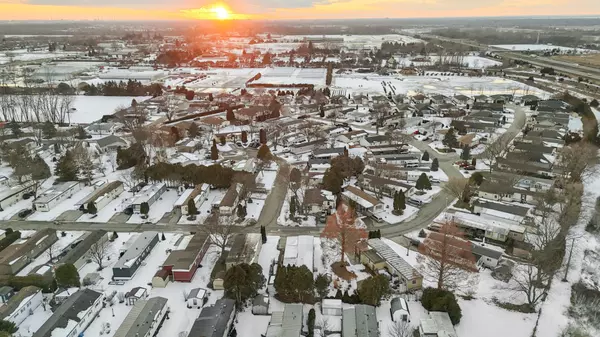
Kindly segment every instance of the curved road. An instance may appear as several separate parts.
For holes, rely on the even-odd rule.
[[[289,174],[289,165],[279,160],[280,166],[272,191],[266,199],[265,205],[260,215],[257,225],[245,228],[240,228],[240,232],[259,232],[261,225],[265,226],[269,234],[284,236],[293,235],[320,235],[321,229],[317,227],[291,227],[277,226],[277,220],[287,193],[287,184],[286,179]],[[29,229],[38,230],[42,228],[51,228],[68,231],[79,230],[95,230],[100,229],[110,231],[124,232],[139,231],[190,232],[197,231],[197,225],[159,224],[143,224],[139,225],[114,223],[85,223],[71,222],[58,225],[51,222],[28,221],[4,221],[0,224],[0,228]],[[427,227],[433,219],[443,212],[455,198],[442,191],[433,198],[431,202],[422,207],[412,220],[398,224],[393,224],[378,226],[384,236],[388,238],[395,238],[415,230]],[[413,139],[410,144],[422,151],[428,151],[431,158],[438,158],[440,167],[449,178],[463,176],[453,164],[459,157],[455,154],[440,154],[430,148],[428,144]],[[505,133],[512,140],[517,136],[525,124],[526,120],[526,114],[523,108],[519,106],[507,106],[515,110],[515,117],[512,124]]]

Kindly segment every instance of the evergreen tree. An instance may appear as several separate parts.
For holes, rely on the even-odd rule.
[[[161,238],[162,241],[165,241],[166,239],[164,232],[163,231]]]
[[[477,161],[475,157],[473,157],[471,163],[472,166],[476,167]]]
[[[398,193],[398,208],[400,211],[404,211],[406,208],[406,206],[405,193],[402,191]]]
[[[260,232],[261,230],[261,236],[263,244],[267,242],[267,239],[266,230],[265,226],[261,226]]]
[[[267,161],[271,160],[272,155],[269,148],[266,144],[262,144],[264,145],[261,145],[257,153],[257,158],[263,161]]]
[[[88,204],[87,208],[87,212],[91,214],[95,214],[97,213],[97,209],[96,205],[94,201],[90,201]]]
[[[14,121],[13,121],[8,124],[8,128],[11,130],[12,134],[15,138],[21,138],[23,135],[24,134],[22,130],[21,129],[20,124]]]
[[[330,191],[334,194],[338,194],[341,193],[342,187],[344,181],[343,177],[337,168],[333,167],[327,169],[323,177],[322,183],[324,189]]]
[[[194,215],[198,214],[198,211],[195,203],[193,199],[194,198],[190,198],[187,205],[188,207],[188,215]]]
[[[80,287],[80,280],[78,272],[76,267],[72,264],[63,264],[55,269],[55,278],[58,286],[65,287]]]
[[[266,144],[267,142],[267,137],[266,130],[264,129],[260,129],[259,134],[259,138],[260,144]]]
[[[381,299],[387,296],[391,293],[389,286],[389,280],[383,275],[379,274],[375,276],[364,280],[360,286],[358,293],[361,301],[364,304],[375,306],[379,306],[381,302]]]
[[[235,116],[232,108],[227,108],[226,113],[226,120],[232,122],[230,121],[235,121]]]
[[[421,161],[428,161],[430,160],[430,156],[428,152],[429,151],[425,151],[423,154],[421,159],[423,160]]]
[[[399,209],[398,203],[399,201],[398,196],[399,192],[397,191],[395,191],[393,195],[393,210],[396,211]]]
[[[44,123],[43,122],[42,129],[43,137],[47,139],[50,139],[55,137],[57,133],[57,130],[55,126],[52,122],[48,121]]]
[[[78,171],[74,157],[71,151],[67,150],[63,156],[59,160],[56,165],[55,173],[58,177],[58,181],[76,181],[77,179]]]
[[[459,143],[456,136],[454,128],[450,128],[447,132],[443,139],[442,144],[451,149],[457,148],[459,147]]]
[[[461,159],[466,161],[470,159],[470,148],[469,146],[465,144],[465,145],[462,149],[461,155],[460,157]]]
[[[294,218],[296,213],[296,201],[294,197],[292,196],[290,200],[289,206],[290,218]]]
[[[326,274],[318,274],[315,280],[315,289],[320,300],[324,299],[327,296],[329,292],[329,288],[331,281],[330,277]]]
[[[113,231],[112,240],[114,240],[118,238],[118,235],[116,231]]]
[[[192,123],[188,129],[188,135],[190,138],[194,138],[198,137],[199,133],[199,128],[197,124],[196,123]]]
[[[264,286],[265,280],[262,271],[262,267],[256,263],[249,265],[245,263],[242,263],[229,268],[225,274],[223,286],[224,288],[226,297],[235,300],[237,305],[240,306],[249,299],[257,295],[259,289],[260,289]]]
[[[439,167],[439,162],[437,158],[434,158],[431,165],[431,171],[436,172],[438,171]]]
[[[215,142],[213,140],[213,144],[211,148],[211,160],[215,161],[218,160],[219,156],[219,151]]]
[[[429,179],[425,173],[422,173],[419,177],[416,183],[416,185],[415,187],[419,190],[431,190],[432,188]]]

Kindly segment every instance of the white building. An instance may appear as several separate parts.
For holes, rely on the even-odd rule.
[[[74,207],[82,207],[87,209],[90,202],[94,202],[97,210],[100,210],[113,200],[117,198],[124,190],[124,184],[120,181],[113,181],[106,184],[100,186],[83,199],[76,203]]]
[[[312,273],[314,263],[313,259],[314,251],[314,236],[302,235],[300,236],[293,236],[287,237],[286,242],[283,261],[284,266],[292,265],[297,266],[306,266]]]
[[[11,187],[6,187],[0,190],[0,212],[7,208],[21,200],[25,194],[33,192],[36,182],[30,181],[23,184]]]
[[[43,297],[41,289],[34,286],[29,286],[23,288],[16,294],[8,300],[6,304],[0,307],[0,319],[6,320],[14,323],[18,326],[28,317],[32,314],[35,309],[42,303]]]
[[[156,335],[169,311],[169,307],[167,305],[168,299],[161,297],[153,297],[147,300],[138,300],[133,307],[115,333],[112,337],[127,337],[131,336],[142,337],[151,337]]]
[[[339,299],[323,299],[321,309],[322,307],[322,313],[323,315],[332,316],[342,316],[342,312],[343,310],[342,305],[342,301]]]
[[[160,198],[162,194],[166,191],[166,185],[163,183],[157,183],[159,184],[149,185],[145,186],[138,194],[136,198],[132,201],[131,205],[134,212],[140,214],[140,208],[142,203],[146,202],[150,206]]]
[[[44,192],[34,203],[36,210],[46,212],[51,210],[55,206],[66,199],[70,198],[82,188],[82,184],[79,182],[66,182],[53,186]]]

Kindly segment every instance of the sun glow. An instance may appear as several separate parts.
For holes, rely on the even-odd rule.
[[[216,6],[212,8],[211,11],[213,13],[217,19],[222,20],[226,20],[230,18],[230,14],[228,10],[228,9],[223,6]]]

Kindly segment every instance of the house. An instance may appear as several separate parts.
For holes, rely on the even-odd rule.
[[[87,328],[99,313],[103,306],[104,294],[86,288],[78,291],[70,296],[54,311],[52,315],[33,335],[33,337],[67,337],[82,336]]]
[[[201,308],[204,304],[204,300],[206,297],[207,292],[206,289],[200,288],[195,288],[191,290],[187,296],[186,301],[188,309],[189,308]]]
[[[514,221],[520,223],[528,216],[530,212],[530,208],[528,207],[516,205],[510,203],[506,203],[496,202],[484,199],[478,198],[472,202],[473,209],[473,213],[480,215],[488,215],[496,217]]]
[[[237,206],[239,201],[239,197],[241,190],[243,187],[241,183],[233,183],[228,189],[225,195],[221,201],[219,205],[219,213],[223,215],[231,215],[234,211]]]
[[[34,150],[36,146],[36,142],[31,138],[22,138],[24,139],[20,139],[12,141],[8,143],[8,146],[13,149],[16,149],[20,147],[24,147],[26,151],[27,150],[30,151]]]
[[[531,204],[534,205],[536,196],[541,194],[541,192],[533,191],[517,188],[496,182],[485,180],[480,186],[478,192],[479,197],[492,200],[503,201],[511,201]]]
[[[166,271],[168,276],[172,276],[173,281],[186,282],[191,282],[199,265],[210,246],[210,242],[207,234],[201,231],[197,231],[190,240],[185,249],[181,250],[173,250],[162,265],[162,270]]]
[[[318,188],[311,188],[305,190],[305,192],[302,203],[303,212],[306,214],[319,214],[328,215],[332,213],[335,208],[335,198],[330,191],[322,190]]]
[[[354,130],[340,135],[336,137],[336,140],[347,144],[350,143],[356,142],[360,142],[361,139],[366,137],[368,134],[366,131],[362,130]]]
[[[2,185],[5,187],[0,190],[0,211],[3,211],[9,207],[22,200],[25,194],[32,194],[36,189],[37,182],[33,181],[28,181],[21,184],[15,186],[9,187],[5,184]],[[7,179],[3,181],[9,181]]]
[[[472,248],[472,252],[475,257],[477,261],[476,265],[479,267],[484,267],[488,268],[493,269],[498,266],[498,264],[502,257],[503,253],[500,251],[486,247],[484,244],[473,243],[471,247]]]
[[[141,233],[128,249],[124,252],[113,267],[113,280],[118,281],[122,281],[131,279],[139,267],[147,256],[152,250],[159,240],[159,232],[149,231]]]
[[[489,132],[493,132],[499,127],[499,123],[494,123],[480,122],[476,120],[475,121],[471,120],[452,120],[451,127],[458,131],[459,134],[476,133]]]
[[[534,143],[518,141],[514,141],[512,145],[513,145],[513,150],[521,152],[532,152],[553,155],[556,151],[556,147],[552,146],[546,146],[542,143]]]
[[[403,192],[407,197],[413,194],[415,189],[412,185],[402,182],[395,180],[379,177],[367,174],[363,174],[359,176],[358,185],[363,189],[374,193],[378,195],[393,197],[396,192]]]
[[[435,95],[431,96],[430,101],[433,104],[438,104],[436,105],[445,104],[451,102],[451,98],[444,95],[438,94],[439,95]]]
[[[368,246],[377,254],[364,254],[360,253],[360,261],[374,270],[380,270],[385,269],[391,276],[399,278],[406,291],[416,290],[422,287],[423,276],[388,245],[380,239],[368,239]],[[381,263],[382,259],[385,263]]]
[[[258,257],[260,253],[262,245],[262,236],[258,233],[250,233],[246,234],[237,234],[233,239],[233,243],[225,261],[226,271],[236,265],[244,263],[248,264],[257,263],[258,261]]]
[[[303,311],[303,304],[285,304],[283,311],[277,311],[273,312],[267,329],[266,336],[297,337],[302,337],[302,328],[304,320]]]
[[[297,155],[304,153],[313,151],[315,149],[321,148],[325,147],[327,142],[326,139],[318,139],[313,141],[294,144],[289,147],[292,154]]]
[[[321,307],[322,313],[323,315],[332,316],[342,316],[343,307],[342,304],[342,300],[338,299],[323,299],[322,302]]]
[[[79,207],[80,210],[87,210],[92,201],[95,205],[98,211],[104,207],[113,200],[117,198],[124,190],[124,186],[122,181],[112,181],[106,184],[95,190],[83,199],[76,203],[74,207]]]
[[[403,321],[406,322],[410,322],[410,311],[407,303],[405,299],[401,297],[394,297],[391,301],[390,312],[393,322],[399,322]]]
[[[125,299],[126,305],[134,305],[137,301],[145,299],[148,297],[148,292],[146,288],[142,287],[135,287],[128,291],[125,295]]]
[[[492,103],[492,99],[489,97],[485,95],[481,94],[482,95],[477,95],[473,97],[475,103]]]
[[[86,129],[86,131],[90,134],[101,135],[105,135],[113,133],[115,130],[115,123],[108,122],[106,123],[96,123],[89,125]]]
[[[480,111],[485,110],[499,113],[503,113],[504,111],[504,104],[487,102],[486,103],[477,101],[475,102],[474,102],[472,107],[471,110],[474,111]]]
[[[58,240],[55,230],[47,228],[38,231],[29,238],[22,238],[10,245],[1,252],[0,257],[0,275],[13,275],[17,273],[34,259],[44,252],[44,251]]]
[[[490,240],[500,242],[505,242],[510,238],[514,240],[514,241],[523,242],[525,238],[525,227],[517,224],[512,224],[499,220],[495,220],[483,219],[477,215],[463,212],[456,212],[452,214],[447,213],[442,217],[441,221],[452,221],[469,237]]]
[[[15,292],[13,288],[9,286],[4,286],[0,287],[0,303],[5,304],[8,302],[11,297],[15,295]]]
[[[199,317],[194,322],[190,331],[187,336],[190,337],[227,337],[232,326],[236,315],[235,306],[235,301],[231,299],[221,298],[214,305],[202,308]]]
[[[536,105],[537,107],[538,101],[540,101],[540,98],[534,95],[524,95],[519,98],[520,102],[525,106]]]
[[[168,299],[161,297],[153,297],[149,299],[137,301],[133,307],[129,312],[113,336],[114,337],[149,337],[156,336],[165,319],[168,318],[168,314],[170,310],[167,305]]]
[[[93,259],[92,256],[95,252],[101,252],[105,247],[106,243],[108,240],[108,233],[103,230],[95,230],[90,232],[86,232],[79,240],[72,244],[70,249],[65,254],[61,256],[56,265],[69,264],[73,264],[77,269],[81,269],[88,261]]]
[[[8,300],[0,309],[0,319],[11,322],[18,326],[28,317],[32,314],[35,309],[41,305],[44,300],[43,295],[40,288],[33,286],[26,286]]]
[[[95,285],[96,285],[103,279],[99,273],[89,273],[85,275],[83,279],[82,284],[85,285],[87,284],[92,286]]]
[[[415,108],[416,114],[421,117],[434,116],[438,114],[439,112],[437,107],[432,106],[429,104],[424,103],[422,104],[416,104],[414,108]]]
[[[155,288],[165,288],[170,281],[170,276],[168,271],[164,269],[159,269],[155,274],[153,278],[152,279],[152,287]]]
[[[189,214],[188,208],[189,200],[193,200],[197,210],[204,202],[205,202],[210,191],[210,185],[205,183],[197,185],[192,189],[188,189],[184,190],[180,197],[176,201],[172,207],[180,209],[183,215]]]
[[[70,198],[84,186],[79,182],[65,182],[53,186],[42,194],[35,200],[34,205],[35,209],[39,211],[46,212],[51,210],[54,206],[67,199]]]
[[[314,237],[307,235],[302,235],[298,236],[294,236],[282,237],[279,242],[279,244],[284,246],[282,265],[285,266],[293,265],[298,267],[304,265],[312,272],[313,271],[314,241]]]
[[[338,156],[343,155],[347,148],[343,147],[339,147],[337,148],[331,148],[317,149],[313,151],[311,156],[312,158],[321,159],[331,159]]]
[[[425,103],[425,102],[427,98],[425,95],[421,94],[417,94],[411,97],[412,101],[416,104],[421,104]]]
[[[397,154],[377,155],[376,157],[381,163],[395,164],[399,165],[403,167],[418,167],[421,162],[420,158],[422,157],[417,154],[411,154],[408,153],[404,154]]]
[[[458,337],[458,336],[447,312],[430,311],[427,318],[421,319],[418,330],[420,337]]]
[[[363,304],[359,304],[343,310],[342,319],[342,337],[376,337],[380,336],[379,331],[379,326],[375,309],[375,307]]]
[[[167,188],[165,183],[154,184],[148,185],[142,188],[138,193],[136,198],[131,202],[131,206],[134,213],[139,214],[141,210],[141,204],[146,203],[150,206],[160,199],[160,198]]]
[[[269,305],[270,300],[268,295],[259,294],[253,299],[252,304],[252,314],[255,315],[269,315],[268,311]]]
[[[458,95],[454,95],[453,98],[452,98],[455,104],[460,107],[465,108],[468,106],[470,107],[473,103],[473,100],[469,97],[465,95],[459,94]]]
[[[356,210],[360,212],[368,212],[374,214],[383,211],[385,205],[381,201],[367,193],[354,186],[347,186],[342,194],[342,198],[348,201],[352,201],[356,203]]]
[[[360,139],[359,143],[363,146],[367,147],[390,144],[392,140],[390,136],[384,135],[370,135],[366,137],[361,139]]]
[[[113,135],[109,135],[99,139],[95,139],[94,141],[102,152],[111,152],[115,151],[120,148],[125,148],[129,145],[123,138]]]

